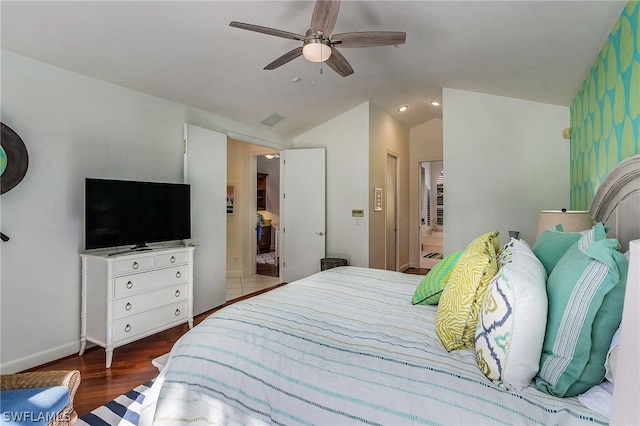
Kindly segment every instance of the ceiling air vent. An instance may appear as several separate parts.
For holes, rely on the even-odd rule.
[[[275,113],[261,121],[261,123],[269,126],[273,126],[277,124],[285,118],[287,118]]]

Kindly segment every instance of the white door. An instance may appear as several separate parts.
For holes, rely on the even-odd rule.
[[[281,256],[281,280],[288,283],[320,271],[320,263],[326,252],[325,245],[326,215],[325,206],[326,202],[325,155],[325,148],[315,148],[311,149],[297,149],[281,151],[280,175],[281,189],[280,222],[281,230],[279,243]]]
[[[224,134],[191,125],[185,123],[184,130],[185,149],[184,168],[184,182],[191,185],[191,200],[192,236],[190,242],[196,245],[194,253],[194,316],[226,303],[226,191],[227,169],[227,138]]]

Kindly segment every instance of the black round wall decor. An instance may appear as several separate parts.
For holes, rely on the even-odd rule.
[[[10,190],[20,183],[26,174],[29,161],[27,149],[19,135],[3,123],[0,123],[1,127],[0,152],[0,195]]]

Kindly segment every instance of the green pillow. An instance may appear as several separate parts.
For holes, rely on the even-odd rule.
[[[613,336],[621,321],[628,267],[628,260],[618,250],[620,246],[616,239],[597,239],[598,230],[594,227],[566,252],[558,262],[547,282],[548,306],[547,326],[536,386],[540,390],[561,397],[578,395],[601,382],[605,374],[605,360]]]
[[[436,264],[434,268],[425,275],[420,284],[416,289],[412,298],[412,304],[422,304],[433,305],[438,304],[441,294],[447,283],[454,266],[464,251],[465,250],[461,249],[447,256],[442,260]]]
[[[571,232],[562,232],[562,227],[561,225],[554,228],[543,231],[532,246],[532,250],[538,259],[540,260],[549,276],[559,260],[572,245],[579,241],[584,234],[589,231]],[[592,229],[596,229],[596,240],[605,239],[606,233],[602,223],[596,223]]]

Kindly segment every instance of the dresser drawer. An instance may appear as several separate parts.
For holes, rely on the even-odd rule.
[[[172,286],[142,294],[122,298],[114,301],[113,314],[114,319],[118,319],[129,316],[138,314],[155,308],[161,306],[172,304],[181,301],[186,300],[187,294],[187,284]]]
[[[118,297],[136,293],[143,290],[173,284],[181,284],[187,282],[187,275],[188,265],[182,265],[175,267],[151,271],[119,277],[115,278],[115,296]]]
[[[116,260],[118,261],[113,262],[114,274],[117,275],[127,273],[131,273],[143,271],[152,269],[154,265],[154,260],[153,256],[147,256],[145,257],[140,257],[132,259]]]
[[[162,254],[155,256],[155,267],[163,267],[167,266],[183,264],[187,263],[188,259],[188,253],[183,251],[181,252],[166,254]]]
[[[161,329],[165,325],[173,322],[186,320],[187,316],[187,301],[162,307],[114,321],[113,326],[113,339],[115,345],[119,341],[152,331]]]

